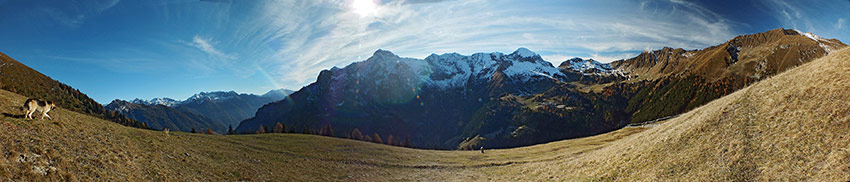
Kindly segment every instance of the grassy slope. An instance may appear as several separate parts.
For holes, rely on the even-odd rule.
[[[5,115],[0,122],[0,178],[15,180],[73,179],[86,181],[93,180],[153,180],[157,181],[210,180],[214,181],[231,180],[265,180],[302,181],[352,180],[359,181],[427,179],[442,180],[465,179],[480,179],[481,170],[492,169],[518,164],[524,164],[568,158],[576,154],[599,148],[614,140],[644,130],[640,128],[626,129],[599,136],[507,150],[488,150],[485,156],[476,151],[441,151],[410,149],[356,141],[309,135],[291,134],[239,135],[234,136],[208,135],[172,132],[169,136],[162,132],[130,128],[82,114],[59,109],[50,113],[54,120],[25,120],[17,117],[21,114],[16,103],[21,103],[27,98],[0,89],[0,109]]]
[[[743,180],[774,181],[778,180],[797,181],[850,181],[850,135],[847,131],[850,127],[850,78],[850,49],[843,50],[763,81],[724,97],[669,121],[659,126],[616,142],[610,146],[587,154],[571,161],[561,161],[549,169],[543,168],[539,170],[562,171],[582,176],[591,176],[595,179],[614,179],[628,181],[657,181],[683,179],[702,179],[710,181]],[[596,166],[576,169],[572,166]]]
[[[685,180],[786,180],[837,181],[850,179],[850,127],[850,93],[846,92],[850,85],[850,49],[845,49],[746,88],[651,128],[627,128],[596,136],[512,149],[490,150],[485,154],[474,151],[436,151],[409,149],[341,139],[293,134],[218,136],[181,133],[173,133],[167,136],[161,132],[131,128],[61,109],[52,113],[54,121],[31,121],[5,116],[0,121],[0,177],[17,181],[71,178],[82,180],[132,180],[176,181],[193,180],[229,181],[234,180],[317,181],[340,180],[363,181],[387,180],[398,181],[422,180],[426,181],[491,180],[507,181],[524,180],[604,180],[642,181]],[[17,104],[25,101],[24,97],[0,90],[0,112],[18,115]],[[36,172],[47,168],[46,176]]]

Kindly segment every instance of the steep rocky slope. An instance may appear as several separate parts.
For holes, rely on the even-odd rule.
[[[666,48],[659,50],[644,52],[636,57],[611,63],[614,68],[629,74],[632,81],[626,84],[634,83],[637,88],[634,96],[630,97],[626,111],[632,114],[631,122],[636,123],[681,113],[697,107],[717,98],[733,92],[757,81],[779,73],[828,54],[829,52],[845,47],[845,44],[835,39],[824,39],[809,33],[802,33],[796,30],[780,28],[761,33],[738,36],[722,44],[699,50],[689,50]]]

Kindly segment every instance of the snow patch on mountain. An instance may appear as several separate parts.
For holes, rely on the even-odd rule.
[[[533,62],[519,61],[512,61],[512,65],[502,72],[512,78],[521,80],[525,82],[536,78],[535,76],[543,75],[543,76],[548,78],[552,78],[556,75],[560,75],[566,77],[558,69],[554,67],[548,62],[544,61],[541,59]]]
[[[519,56],[527,58],[528,57],[532,57],[538,55],[534,52],[533,52],[526,48],[522,47],[518,48],[513,54],[518,54]]]
[[[203,92],[196,94],[190,97],[185,101],[183,102],[199,102],[207,100],[212,100],[216,101],[223,100],[228,100],[237,97],[239,94],[234,91],[225,92],[223,91],[218,91],[216,92]]]
[[[177,105],[181,103],[181,101],[179,101],[169,98],[154,98],[150,100],[145,100],[139,99],[137,98],[130,102],[135,104],[150,105],[164,105],[170,107],[176,106]]]
[[[824,39],[812,33],[799,31],[800,30],[793,30],[795,31],[802,35],[803,35],[812,40],[816,42],[829,54],[830,54],[837,50],[833,47],[825,44],[822,42],[828,42],[829,40]]]

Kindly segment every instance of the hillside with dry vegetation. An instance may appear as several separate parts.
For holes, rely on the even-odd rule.
[[[626,128],[595,136],[518,148],[480,151],[441,151],[404,148],[351,140],[300,134],[208,135],[177,132],[167,133],[127,127],[60,108],[51,112],[54,120],[27,120],[20,118],[18,104],[27,98],[7,91],[0,91],[0,111],[6,114],[0,120],[0,178],[12,181],[53,181],[57,180],[86,181],[331,181],[664,181],[850,181],[850,133],[850,91],[850,49],[843,49],[745,88],[665,122],[648,126]]]
[[[0,89],[9,91],[32,98],[54,101],[57,106],[73,111],[86,114],[105,119],[128,126],[139,127],[144,128],[143,123],[124,117],[121,113],[107,111],[103,106],[92,99],[85,94],[74,88],[51,78],[23,64],[0,52]]]
[[[644,52],[633,58],[613,62],[611,65],[630,74],[631,79],[619,86],[635,89],[627,92],[629,96],[626,112],[631,113],[631,123],[638,123],[683,113],[763,79],[829,54],[847,46],[837,39],[825,39],[812,34],[790,29],[779,28],[765,32],[738,36],[722,44],[699,50],[689,50],[669,48]],[[617,87],[605,88],[616,89]]]

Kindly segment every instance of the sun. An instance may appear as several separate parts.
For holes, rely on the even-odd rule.
[[[353,12],[361,16],[362,17],[370,16],[374,15],[377,5],[373,0],[354,0],[351,5]]]

